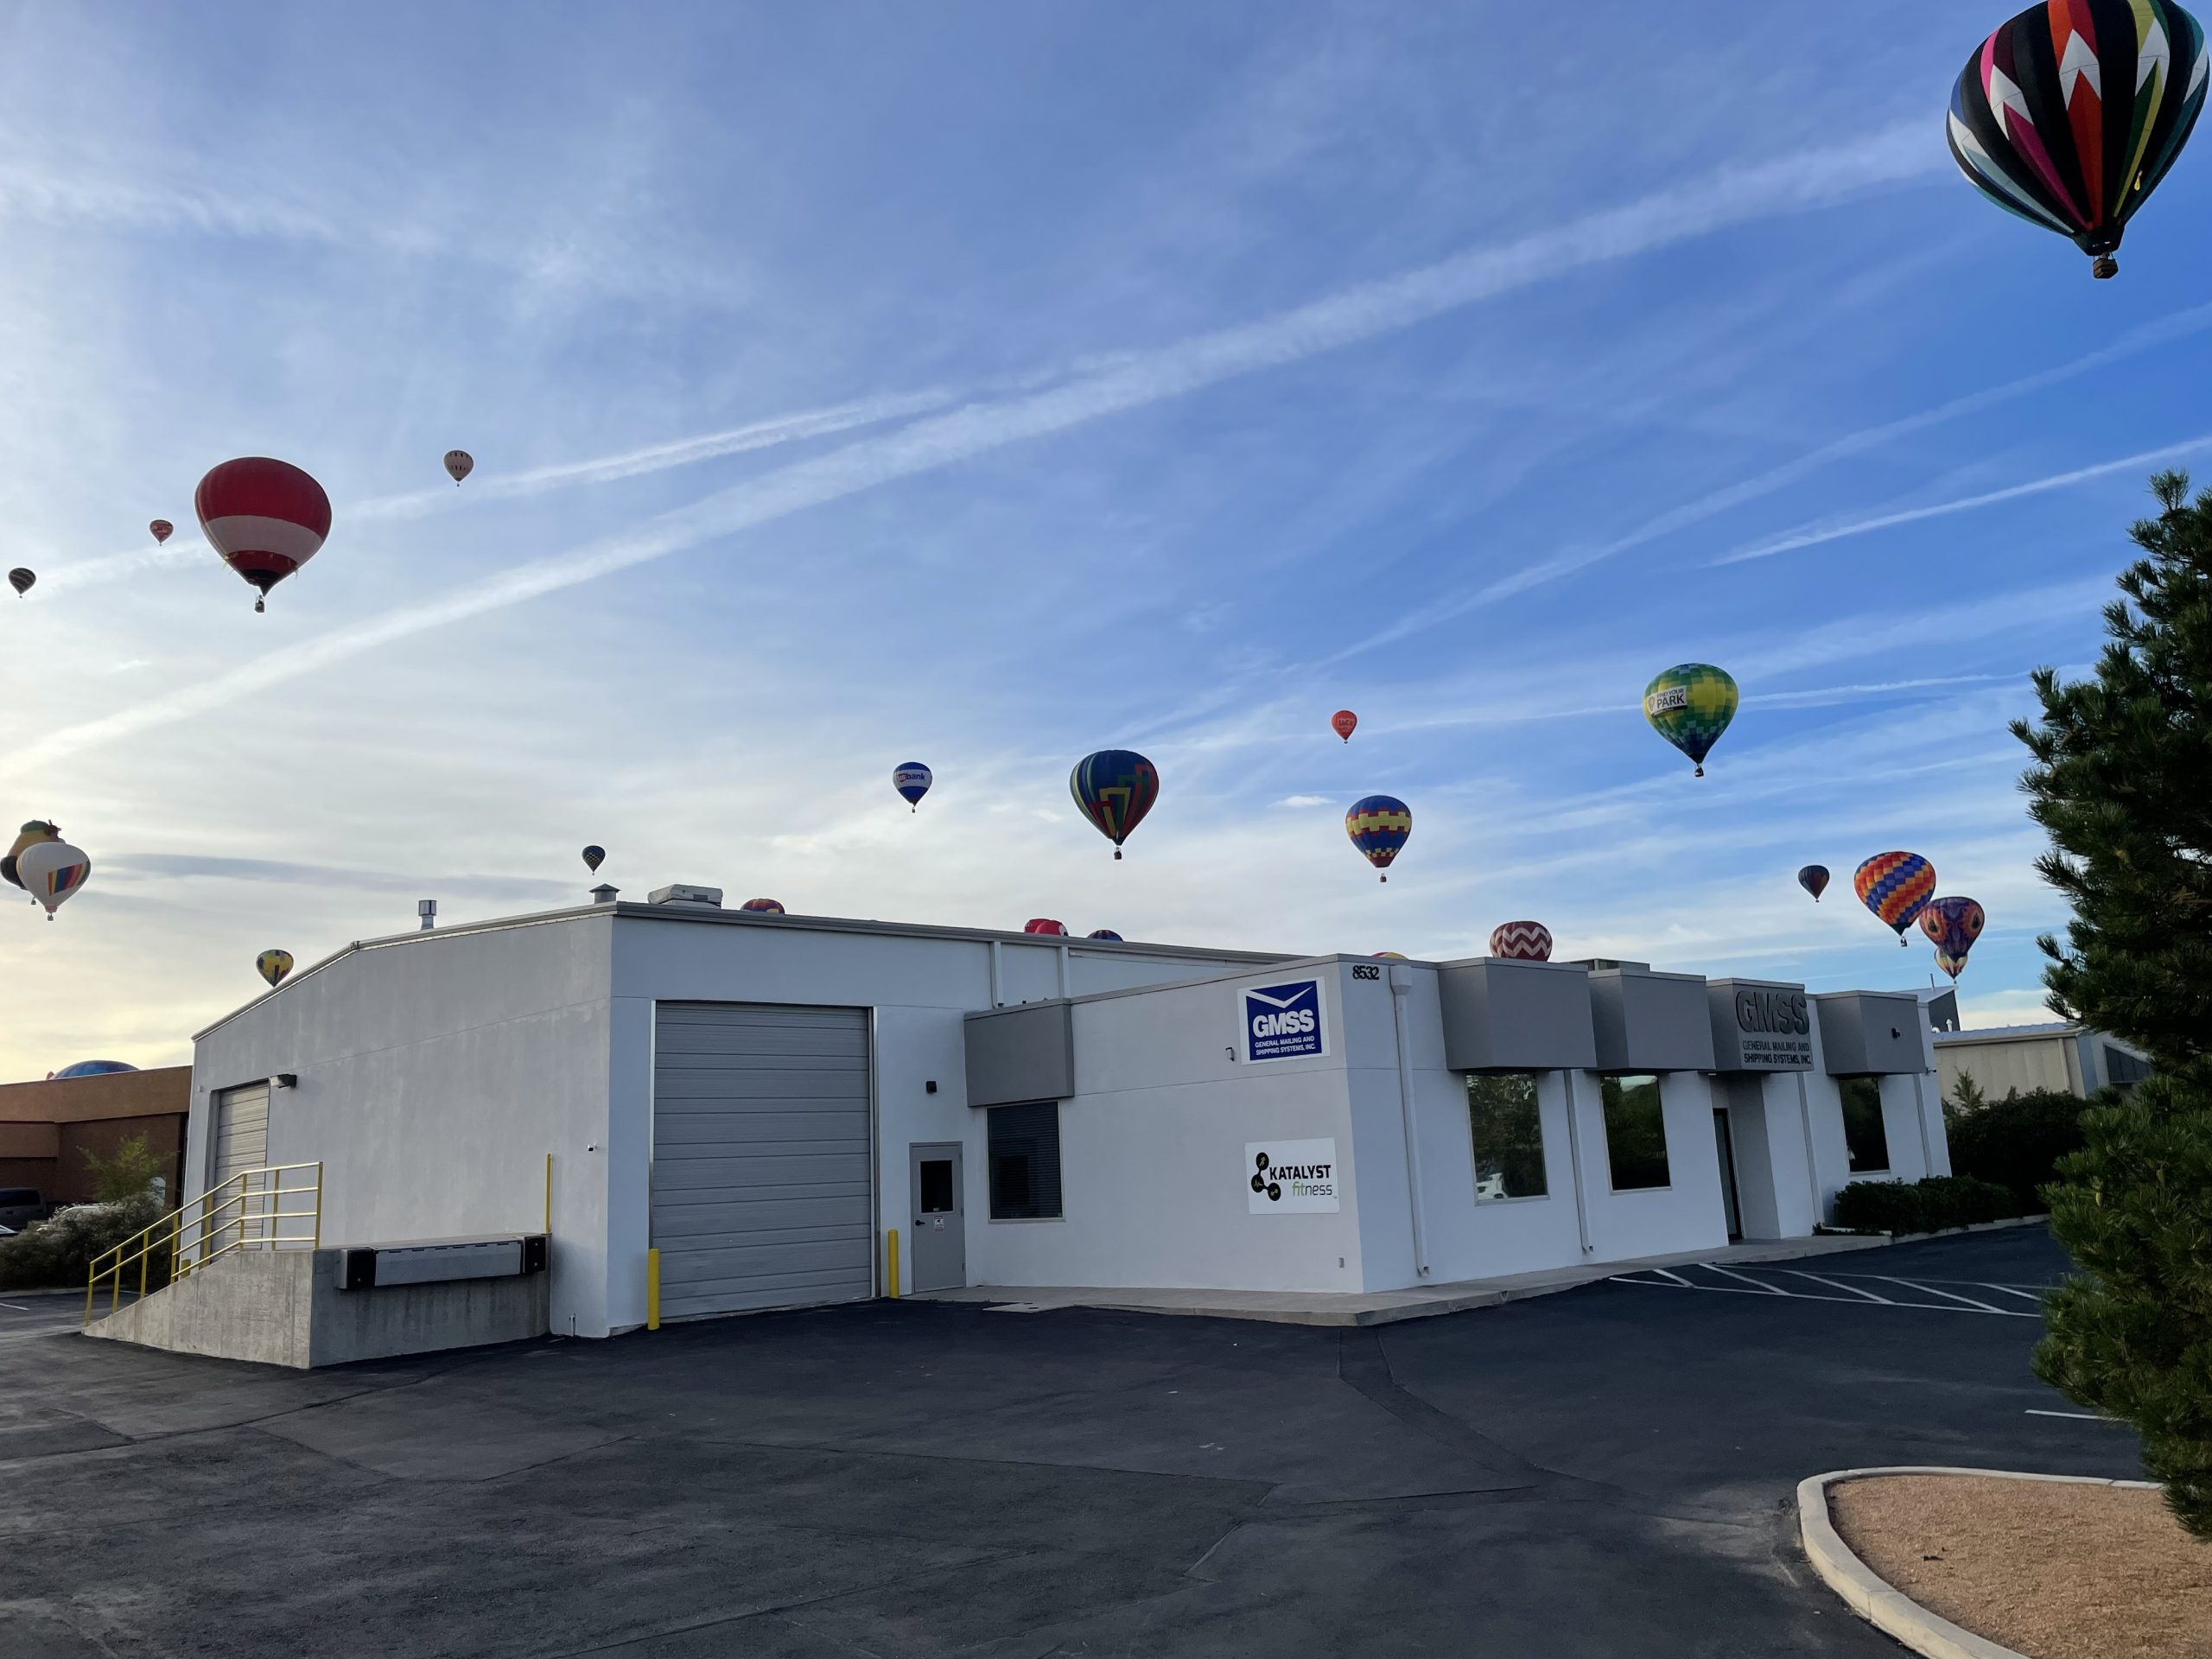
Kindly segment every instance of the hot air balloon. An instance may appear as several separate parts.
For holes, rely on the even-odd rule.
[[[1346,812],[1345,831],[1358,851],[1382,874],[1378,879],[1387,883],[1387,869],[1410,837],[1411,812],[1404,803],[1392,797],[1378,794],[1362,798]]]
[[[892,778],[894,790],[910,804],[910,809],[918,810],[918,801],[926,795],[933,782],[933,774],[928,766],[918,761],[910,761],[895,767]]]
[[[59,840],[39,840],[26,849],[16,857],[16,873],[21,885],[47,910],[49,922],[59,907],[80,890],[90,873],[90,860],[83,851]]]
[[[18,597],[23,596],[36,582],[35,573],[29,568],[18,567],[9,571],[8,582]]]
[[[1978,901],[1961,896],[1944,896],[1932,899],[1921,912],[1917,918],[1921,930],[1935,944],[1938,964],[1955,980],[1964,966],[1969,950],[1986,925],[1986,913]]]
[[[1070,774],[1071,793],[1083,815],[1115,844],[1115,859],[1121,859],[1122,841],[1142,822],[1156,800],[1160,786],[1158,770],[1149,760],[1134,751],[1109,750],[1092,753],[1077,763]]]
[[[1695,776],[1704,776],[1703,760],[1730,724],[1739,702],[1738,685],[1727,672],[1709,664],[1681,664],[1662,671],[1650,681],[1643,698],[1643,711],[1652,728],[1695,763]]]
[[[474,464],[473,458],[467,452],[458,449],[447,451],[443,458],[443,467],[458,486],[473,470]]]
[[[1063,923],[1056,919],[1046,918],[1033,918],[1026,923],[1022,931],[1027,934],[1057,936],[1066,936],[1067,930]]]
[[[194,505],[204,535],[226,563],[261,593],[255,611],[264,611],[267,591],[314,556],[328,534],[332,518],[329,499],[320,484],[306,472],[283,461],[250,456],[221,463],[203,477],[195,491]]]
[[[756,898],[744,902],[740,907],[741,911],[760,914],[783,915],[786,913],[785,908],[779,901],[766,898]]]
[[[1122,936],[1115,931],[1105,929],[1097,929],[1090,933],[1085,937],[1091,940],[1110,942],[1123,942]]]
[[[17,861],[22,853],[32,845],[43,842],[60,842],[60,836],[57,825],[44,821],[32,820],[23,824],[18,836],[4,856],[0,856],[0,878],[20,888],[25,885],[17,874]]]
[[[1408,960],[1404,953],[1393,950],[1382,950],[1373,953],[1374,958],[1379,960]]]
[[[158,545],[165,543],[174,532],[174,526],[171,522],[162,518],[155,518],[149,522],[149,529]]]
[[[1876,855],[1861,864],[1854,874],[1854,888],[1866,907],[1897,933],[1901,947],[1905,944],[1904,934],[1933,896],[1936,880],[1935,868],[1921,855],[1904,851],[1890,851]]]
[[[290,972],[294,965],[294,957],[289,951],[280,949],[264,950],[257,957],[255,964],[257,972],[272,988],[278,985]]]
[[[1348,709],[1340,709],[1331,716],[1330,724],[1334,731],[1344,742],[1348,743],[1358,723],[1356,713]]]
[[[1830,873],[1825,866],[1812,864],[1800,868],[1796,876],[1797,883],[1818,902],[1830,880]]]
[[[1549,961],[1554,942],[1548,929],[1535,921],[1521,920],[1505,923],[1493,931],[1488,942],[1491,957],[1521,960]]]
[[[1993,203],[2033,223],[2070,238],[2092,259],[2094,277],[2111,277],[2126,225],[2173,165],[2205,102],[2209,76],[2203,28],[2175,0],[2047,0],[2018,14],[1988,37],[1971,56],[1955,84],[1946,126],[1951,153],[1970,183]]]
[[[604,849],[595,844],[585,846],[582,850],[581,856],[588,871],[594,873],[599,869],[607,855]]]

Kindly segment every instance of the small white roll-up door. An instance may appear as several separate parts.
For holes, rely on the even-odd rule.
[[[659,1249],[663,1319],[860,1300],[874,1293],[868,1018],[867,1010],[664,1001],[656,1011],[651,1241]]]
[[[243,1170],[266,1166],[268,1160],[269,1087],[264,1083],[220,1091],[214,1096],[213,1131],[213,1160],[208,1185],[216,1186]]]

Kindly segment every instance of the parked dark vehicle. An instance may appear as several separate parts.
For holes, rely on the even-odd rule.
[[[0,1226],[18,1231],[34,1222],[45,1218],[48,1212],[48,1206],[40,1190],[25,1187],[0,1187]]]

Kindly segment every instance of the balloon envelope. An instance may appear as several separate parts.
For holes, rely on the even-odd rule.
[[[256,969],[271,988],[275,988],[289,975],[294,965],[294,957],[289,951],[279,949],[270,949],[261,951],[256,958]]]
[[[1796,877],[1799,885],[1818,902],[1830,880],[1830,873],[1825,866],[1814,864],[1801,868]]]
[[[474,463],[472,456],[466,451],[455,449],[446,452],[442,461],[445,469],[458,486],[473,470]]]
[[[1361,798],[1345,815],[1345,830],[1355,847],[1379,871],[1385,871],[1409,839],[1411,823],[1410,809],[1396,798],[1378,794]]]
[[[16,863],[21,855],[29,847],[41,842],[58,842],[60,838],[58,827],[44,821],[32,820],[22,824],[19,834],[4,856],[0,856],[0,878],[20,888],[25,885],[17,874]]]
[[[764,898],[756,898],[744,902],[740,907],[742,911],[754,913],[782,915],[786,913],[785,907],[777,899]]]
[[[44,840],[35,842],[17,856],[16,869],[20,883],[48,912],[49,918],[82,887],[91,870],[89,857],[81,850],[58,840]]]
[[[1967,965],[1967,959],[1963,955],[1955,956],[1948,955],[1939,948],[1934,954],[1936,965],[1955,981]]]
[[[1092,940],[1112,942],[1123,942],[1122,935],[1111,930],[1104,929],[1098,929],[1089,933],[1086,938]]]
[[[1921,912],[1917,918],[1920,928],[1936,946],[1940,957],[1951,957],[1962,963],[1986,923],[1983,907],[1971,898],[1949,894],[1932,899]]]
[[[933,782],[933,773],[928,766],[918,761],[907,761],[894,768],[892,779],[896,792],[915,808],[929,791]]]
[[[1026,934],[1066,936],[1067,931],[1064,924],[1055,919],[1045,918],[1033,918],[1025,924],[1023,931]]]
[[[1085,818],[1114,843],[1116,859],[1120,859],[1122,842],[1143,820],[1158,798],[1160,781],[1157,769],[1148,759],[1132,751],[1109,750],[1092,753],[1078,762],[1071,772],[1070,786],[1072,798]]]
[[[1331,726],[1337,734],[1347,743],[1357,726],[1357,716],[1352,710],[1340,709],[1331,717]]]
[[[2023,11],[1993,32],[1969,58],[1955,86],[1946,124],[1950,152],[1970,183],[1995,205],[2071,239],[2094,259],[2094,275],[2110,277],[2126,225],[2173,165],[2204,104],[2209,78],[2204,29],[2176,0],[2049,0]]]
[[[174,525],[167,519],[156,518],[149,521],[149,529],[157,544],[165,543],[174,532]]]
[[[1863,862],[1854,874],[1854,889],[1866,907],[1898,934],[1901,945],[1904,933],[1934,895],[1936,872],[1924,857],[1903,850],[1878,854]]]
[[[35,584],[36,577],[35,572],[26,567],[18,567],[10,570],[8,579],[10,585],[20,597]]]
[[[330,503],[320,483],[304,471],[280,460],[249,456],[221,463],[203,477],[194,493],[195,510],[205,537],[225,563],[263,594],[314,556],[327,537],[332,518]]]
[[[1702,760],[1728,728],[1740,701],[1737,683],[1726,671],[1708,664],[1681,664],[1662,671],[1649,682],[1643,702],[1646,719],[1655,730],[1694,761],[1698,776],[1703,776]]]
[[[1492,957],[1522,960],[1548,961],[1554,946],[1553,938],[1546,927],[1535,921],[1520,920],[1506,923],[1495,929],[1490,938],[1490,953]]]
[[[588,845],[582,849],[582,858],[589,871],[596,873],[606,857],[606,849],[595,844]]]

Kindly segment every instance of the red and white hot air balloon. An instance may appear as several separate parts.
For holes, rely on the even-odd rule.
[[[156,518],[149,522],[149,530],[158,544],[165,543],[174,531],[174,526],[168,519]]]
[[[194,494],[195,510],[205,537],[226,563],[261,593],[254,609],[263,612],[269,589],[308,561],[322,545],[331,525],[332,512],[327,494],[312,476],[289,463],[264,456],[231,460],[214,467],[201,480]]]
[[[443,458],[444,468],[458,486],[473,470],[474,464],[473,458],[467,452],[459,449],[447,451]]]
[[[1340,709],[1331,716],[1330,723],[1332,729],[1344,742],[1348,743],[1358,723],[1357,714],[1350,709]]]
[[[1493,931],[1490,940],[1490,953],[1492,957],[1515,960],[1548,961],[1554,943],[1548,929],[1540,923],[1529,920],[1517,920],[1503,924]]]

